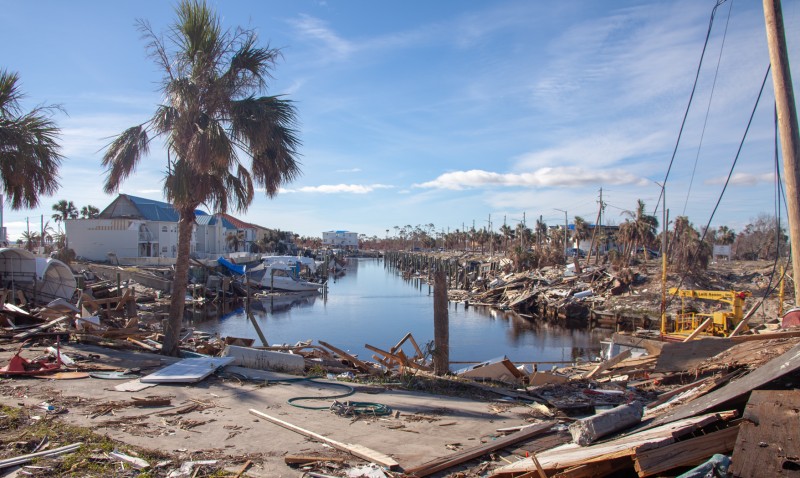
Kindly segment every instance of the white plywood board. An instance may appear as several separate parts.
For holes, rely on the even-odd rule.
[[[194,383],[202,380],[211,374],[218,368],[229,364],[234,361],[234,357],[201,357],[197,358],[187,358],[166,367],[154,373],[138,379],[144,383]]]

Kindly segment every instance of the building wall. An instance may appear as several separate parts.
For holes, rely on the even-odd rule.
[[[139,251],[138,245],[139,231],[139,226],[144,221],[127,219],[77,219],[64,221],[69,248],[73,249],[77,256],[86,258],[95,261],[103,261],[108,260],[108,253],[113,252],[119,257],[138,257]]]
[[[358,249],[358,233],[346,231],[327,231],[323,233],[323,245],[329,246],[335,248]]]

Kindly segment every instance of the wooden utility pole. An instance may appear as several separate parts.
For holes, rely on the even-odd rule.
[[[794,294],[795,306],[800,306],[800,166],[800,135],[798,129],[798,122],[787,51],[781,4],[780,0],[763,0],[766,29],[770,58],[779,130],[783,159],[789,230],[793,264]]]
[[[433,358],[435,374],[439,376],[446,374],[449,370],[449,323],[448,310],[447,287],[444,269],[440,267],[434,273],[434,351]]]

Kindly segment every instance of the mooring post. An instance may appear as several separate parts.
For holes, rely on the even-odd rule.
[[[435,346],[433,355],[434,363],[434,371],[436,375],[440,376],[449,372],[449,321],[447,303],[447,291],[444,271],[440,269],[434,273],[434,326]]]

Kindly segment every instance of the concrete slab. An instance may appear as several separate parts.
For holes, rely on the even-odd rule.
[[[347,400],[382,403],[401,413],[399,417],[363,418],[355,419],[342,417],[328,411],[301,409],[286,403],[292,397],[330,395],[333,389],[322,382],[274,382],[284,374],[274,375],[266,382],[244,382],[232,374],[227,379],[215,374],[196,384],[161,384],[142,393],[114,391],[115,382],[95,378],[67,381],[59,381],[30,378],[7,380],[0,383],[0,396],[5,404],[33,407],[46,400],[53,405],[66,407],[69,411],[61,419],[133,445],[175,453],[187,459],[203,459],[208,455],[256,456],[255,466],[248,471],[248,476],[297,476],[297,471],[284,464],[282,457],[286,454],[329,452],[327,448],[296,433],[259,419],[248,412],[252,408],[341,442],[363,445],[392,457],[406,469],[454,452],[453,448],[474,446],[497,435],[495,429],[525,424],[532,410],[524,405],[481,401],[389,389],[375,395],[375,386],[361,388]],[[178,360],[148,353],[107,349],[89,345],[67,345],[62,350],[74,357],[94,355],[96,363],[124,368],[147,367],[158,368]],[[128,399],[143,394],[170,398],[174,407],[195,403],[204,404],[198,410],[176,417],[161,417],[151,409],[122,408],[109,415],[90,417],[107,403]],[[6,363],[14,352],[10,349],[0,352],[0,364]],[[33,348],[24,352],[34,356],[43,352],[44,348]],[[306,404],[325,405],[330,401],[311,401]]]

